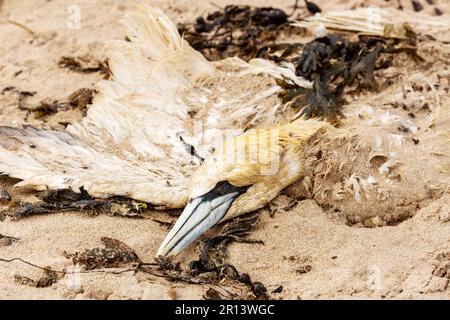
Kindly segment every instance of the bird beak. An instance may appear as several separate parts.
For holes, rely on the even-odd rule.
[[[236,188],[224,194],[218,194],[215,189],[202,196],[192,199],[185,208],[181,215],[161,245],[157,253],[157,257],[162,256],[176,255],[193,242],[204,233],[220,221],[225,215],[234,201],[242,192],[240,189]]]

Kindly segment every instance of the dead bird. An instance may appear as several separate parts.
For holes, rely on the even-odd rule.
[[[333,129],[327,122],[312,119],[306,120],[301,118],[289,124],[269,129],[257,129],[225,142],[222,148],[216,150],[211,156],[207,158],[194,174],[191,180],[189,193],[190,199],[183,212],[159,248],[157,256],[175,255],[181,251],[218,222],[262,208],[278,195],[284,188],[297,181],[302,175],[305,169],[301,162],[305,160],[302,155],[305,143],[320,130]]]
[[[201,234],[219,221],[260,208],[303,174],[302,150],[320,140],[315,134],[327,129],[328,125],[317,120],[299,120],[287,125],[298,116],[277,99],[282,88],[274,83],[274,78],[286,80],[293,85],[311,89],[314,84],[295,74],[295,68],[279,66],[260,58],[250,64],[236,57],[211,63],[183,39],[175,25],[159,10],[142,4],[124,22],[128,30],[128,41],[114,41],[109,48],[110,65],[114,78],[98,83],[92,103],[82,121],[69,125],[64,131],[39,129],[31,126],[16,127],[0,126],[0,172],[21,180],[15,187],[39,190],[79,190],[82,186],[90,197],[101,198],[120,196],[148,203],[157,210],[187,208],[159,250],[159,255],[169,255],[179,252]],[[361,196],[365,191],[363,183],[371,183],[355,175],[355,165],[365,166],[368,162],[369,147],[363,149],[357,138],[339,142],[324,150],[324,158],[339,150],[351,151],[348,156],[343,152],[331,163],[323,163],[317,170],[309,164],[307,171],[318,173],[311,177],[315,201],[326,207],[335,208],[343,212],[368,211],[366,206],[349,207],[357,201],[370,201]],[[269,154],[250,165],[241,157],[262,154],[251,148],[265,146],[259,138],[272,138],[272,133],[278,131],[273,146],[279,146],[279,150],[268,147]],[[223,155],[231,146],[218,146],[214,143],[227,130],[232,130],[233,144],[243,144],[237,150],[235,162]],[[263,169],[271,169],[266,163],[279,164],[279,169],[269,174],[262,174]],[[379,126],[376,135],[383,133],[382,128],[392,140],[392,128]],[[205,123],[204,130],[196,136],[194,122]],[[269,130],[258,130],[241,135],[243,130],[252,128],[273,128]],[[344,197],[357,199],[340,204],[333,200]],[[330,171],[338,174],[336,181],[325,179]],[[372,169],[364,167],[365,177],[370,175]],[[352,159],[343,171],[345,157]],[[385,210],[392,209],[392,201]],[[191,146],[197,151],[189,153]],[[206,159],[200,167],[200,159]]]

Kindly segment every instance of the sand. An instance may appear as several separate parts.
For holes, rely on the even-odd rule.
[[[263,241],[264,245],[235,243],[230,246],[230,261],[239,271],[249,273],[253,280],[264,283],[269,292],[283,285],[282,293],[270,295],[275,299],[341,299],[345,298],[396,299],[450,299],[449,271],[443,274],[438,270],[449,270],[450,234],[450,188],[448,178],[450,126],[448,88],[450,73],[444,66],[448,63],[450,49],[448,44],[435,43],[431,45],[422,44],[418,47],[427,53],[426,58],[437,65],[420,71],[435,82],[441,74],[441,88],[447,88],[440,97],[440,115],[431,126],[416,135],[421,141],[420,149],[405,148],[405,161],[413,162],[415,152],[429,160],[429,168],[409,166],[408,174],[420,177],[422,171],[427,173],[427,181],[417,185],[417,194],[427,194],[409,214],[396,223],[379,227],[349,222],[349,217],[331,213],[312,200],[301,200],[293,207],[288,205],[295,192],[286,192],[273,201],[272,207],[277,209],[272,218],[267,208],[261,210],[260,221],[250,237]],[[82,13],[80,29],[68,29],[69,7],[74,1],[18,0],[0,0],[0,91],[11,85],[23,91],[35,91],[36,95],[25,100],[26,106],[32,106],[45,99],[62,101],[79,88],[92,88],[103,76],[97,73],[82,74],[59,68],[57,63],[61,56],[86,56],[98,60],[105,60],[104,40],[124,38],[125,32],[119,21],[131,8],[130,1],[76,1]],[[0,223],[0,234],[21,239],[10,245],[0,242],[0,259],[22,258],[34,264],[60,270],[71,266],[71,262],[63,256],[63,252],[74,252],[101,246],[100,238],[105,236],[121,240],[133,248],[142,260],[150,263],[168,229],[153,220],[174,221],[167,213],[147,211],[143,220],[99,215],[92,217],[85,213],[61,213],[32,217],[17,221],[6,219]],[[18,261],[8,263],[0,261],[0,299],[201,299],[211,286],[171,282],[162,278],[132,271],[115,274],[108,271],[67,275],[48,288],[38,288],[18,283],[14,278],[15,274],[37,279],[43,271]],[[46,128],[63,128],[63,122],[74,122],[82,118],[82,112],[78,110],[62,111],[43,120],[34,118],[19,108],[16,94],[9,91],[0,95],[0,124],[16,126],[27,123]],[[216,5],[244,3],[249,1],[152,1],[152,5],[161,7],[175,22],[191,21],[194,17],[216,9]],[[315,0],[325,10],[347,9],[371,5],[397,7],[397,1],[371,0],[345,0],[335,1]],[[357,109],[361,101],[383,109],[385,95],[368,94],[345,107],[347,112]],[[198,248],[193,245],[176,259],[184,266],[198,255]],[[1,178],[0,183],[15,198],[33,198],[32,194],[25,195],[12,191],[13,179]],[[391,72],[414,74],[410,64],[400,62]],[[429,122],[427,114],[421,114],[414,120],[419,127]],[[434,1],[448,16],[450,4],[444,0]],[[276,4],[289,12],[293,1],[281,0]],[[394,86],[386,95],[393,98],[402,91]],[[257,5],[274,5],[271,1],[257,0],[250,3]],[[423,2],[426,12],[433,14],[433,8]],[[403,1],[405,10],[412,10],[409,1]],[[31,32],[19,27],[11,21],[25,25]],[[390,108],[390,112],[400,113],[404,111]]]

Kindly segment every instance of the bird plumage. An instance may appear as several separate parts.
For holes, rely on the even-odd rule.
[[[159,209],[183,208],[187,202],[189,179],[199,165],[198,159],[187,152],[179,137],[194,145],[202,157],[206,157],[224,130],[238,130],[265,121],[268,125],[278,120],[274,115],[278,106],[271,101],[278,101],[276,94],[279,88],[273,84],[272,76],[284,76],[299,84],[308,84],[306,80],[296,77],[291,68],[280,67],[262,60],[249,64],[237,58],[211,63],[195,50],[180,36],[174,23],[159,9],[142,4],[123,20],[130,41],[117,40],[107,43],[109,62],[113,76],[111,80],[102,80],[96,86],[96,94],[83,119],[68,126],[65,131],[47,130],[26,126],[19,128],[0,126],[0,172],[22,180],[16,187],[40,190],[51,189],[70,189],[76,192],[82,187],[93,197],[123,196],[152,204]],[[258,76],[258,82],[250,81],[245,91],[240,87],[241,83],[254,79],[255,74],[266,74],[271,76]],[[201,122],[203,129],[198,133],[193,126]],[[257,93],[253,94],[260,85],[268,85]]]

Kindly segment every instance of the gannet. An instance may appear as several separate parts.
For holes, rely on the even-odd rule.
[[[325,130],[332,127],[325,122],[318,120],[309,120],[299,119],[289,124],[267,129],[257,129],[224,142],[222,146],[206,159],[202,165],[195,171],[191,179],[189,191],[189,201],[183,212],[159,248],[157,256],[175,255],[220,221],[232,218],[262,208],[278,195],[284,188],[297,181],[305,170],[303,150],[309,138],[320,130]]]
[[[185,209],[156,254],[162,256],[177,254],[216,223],[260,208],[272,200],[283,189],[301,178],[305,170],[303,152],[317,132],[332,130],[327,123],[319,120],[294,120],[298,116],[276,98],[281,89],[274,83],[273,78],[286,79],[306,88],[311,88],[313,84],[295,75],[295,68],[290,63],[280,66],[262,59],[256,59],[247,63],[236,57],[216,62],[208,61],[179,35],[177,28],[161,10],[142,4],[124,19],[129,41],[117,40],[109,43],[108,56],[113,77],[109,80],[102,80],[96,86],[97,93],[84,118],[68,126],[65,131],[39,129],[26,125],[20,127],[0,126],[0,173],[22,180],[14,187],[38,190],[57,189],[86,190],[91,196],[101,198],[121,196],[152,204],[155,209]],[[370,112],[367,121],[380,123],[365,135],[367,142],[356,139],[346,141],[336,136],[336,149],[327,150],[331,158],[315,169],[322,180],[313,185],[315,199],[327,204],[339,202],[346,195],[354,196],[356,201],[342,204],[343,209],[368,211],[368,207],[359,205],[364,201],[378,201],[377,188],[384,187],[389,190],[396,186],[388,178],[371,176],[377,168],[371,168],[371,157],[385,157],[393,165],[397,165],[392,149],[402,147],[393,142],[400,118],[391,116],[377,119]],[[196,157],[187,153],[180,136],[195,148],[204,161],[201,165]],[[199,135],[192,128],[196,122],[202,122],[203,129]],[[232,134],[232,139],[219,139],[228,128]],[[334,180],[324,181],[333,167],[335,171]],[[359,21],[363,13],[359,13],[352,21]],[[256,128],[243,133],[242,129]]]

